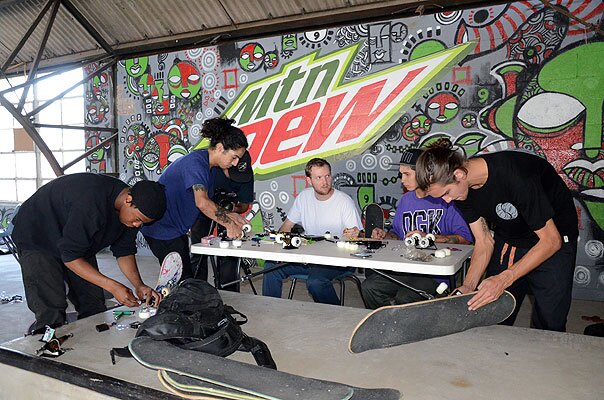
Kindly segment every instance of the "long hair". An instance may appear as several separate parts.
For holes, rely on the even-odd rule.
[[[210,139],[210,148],[215,148],[218,143],[222,144],[225,150],[235,150],[248,147],[248,142],[242,130],[234,126],[233,127],[234,119],[221,118],[217,117],[204,121],[201,131],[201,136]]]
[[[439,139],[425,150],[421,155],[417,161],[416,168],[416,178],[419,189],[426,191],[431,185],[436,183],[444,185],[456,182],[455,181],[454,171],[459,169],[467,173],[465,165],[467,159],[464,153],[453,148],[451,141],[448,139]]]

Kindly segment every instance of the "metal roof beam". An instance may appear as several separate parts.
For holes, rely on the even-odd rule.
[[[88,33],[108,54],[113,55],[113,49],[106,41],[102,36],[93,26],[79,11],[73,4],[70,0],[61,0],[61,2],[67,10],[76,20]]]
[[[21,40],[0,69],[3,75],[9,66],[35,30],[42,19],[52,4],[52,0],[49,0],[45,6],[41,11]]]
[[[78,82],[68,88],[53,98],[47,101],[30,112],[24,116],[29,119],[47,107],[55,101],[61,98],[78,86],[90,80],[101,72],[116,64],[117,61],[114,58],[113,61],[107,64],[98,70],[84,78]]]
[[[50,150],[33,125],[29,118],[22,115],[20,111],[15,108],[12,103],[0,94],[0,104],[5,107],[22,126],[48,161],[49,164],[56,176],[60,176],[64,174],[64,171],[59,164],[51,150]]]
[[[53,2],[53,8],[51,12],[50,18],[47,25],[44,36],[42,40],[32,68],[28,76],[27,81],[28,82],[35,78],[40,60],[42,57],[47,42],[57,13],[60,5],[60,0],[48,0]],[[25,86],[23,92],[22,96],[17,109],[20,113],[23,108],[30,86]]]

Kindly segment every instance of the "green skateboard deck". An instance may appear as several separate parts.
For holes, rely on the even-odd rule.
[[[467,303],[477,292],[401,305],[381,307],[368,314],[357,326],[353,332],[349,342],[349,350],[353,353],[358,353],[369,350],[385,348],[410,343],[461,332],[472,328],[496,324],[503,321],[512,314],[516,304],[515,298],[506,290],[499,299],[474,311],[469,311]]]
[[[337,383],[308,378],[219,357],[210,354],[182,349],[165,341],[156,341],[147,337],[137,337],[130,342],[129,348],[134,358],[146,367],[166,371],[162,376],[162,382],[167,383],[167,387],[171,390],[195,396],[208,396],[223,395],[217,398],[240,400],[351,400],[397,400],[401,397],[398,391],[390,389],[363,389]],[[195,381],[182,382],[178,375],[195,379]],[[175,381],[178,385],[172,385],[171,381]],[[168,372],[170,379],[166,379]]]

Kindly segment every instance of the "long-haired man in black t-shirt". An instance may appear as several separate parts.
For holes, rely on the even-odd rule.
[[[103,289],[111,293],[119,303],[133,308],[140,300],[160,302],[160,295],[142,282],[135,259],[137,231],[142,224],[161,218],[166,208],[166,200],[163,186],[154,181],[140,181],[130,188],[126,183],[111,177],[87,173],[78,173],[57,178],[42,187],[22,204],[14,220],[15,226],[12,237],[17,245],[28,307],[35,315],[36,320],[28,333],[42,333],[46,325],[54,327],[64,324],[66,320],[67,296],[74,305],[80,319],[106,310]],[[108,246],[117,260],[118,266],[135,289],[136,295],[126,286],[100,273],[95,257],[96,253]],[[69,287],[69,295],[65,290],[65,282]]]
[[[478,288],[478,293],[468,301],[469,309],[474,310],[496,300],[507,288],[517,299],[516,311],[503,323],[511,325],[528,290],[532,291],[535,301],[532,319],[532,327],[565,332],[567,315],[570,307],[578,233],[578,220],[571,192],[550,164],[540,157],[520,151],[508,151],[486,154],[468,159],[460,152],[452,148],[450,140],[442,140],[425,151],[417,161],[417,179],[419,187],[432,196],[443,198],[446,202],[454,201],[469,225],[475,238],[475,247],[468,272],[460,291],[465,294]],[[479,282],[486,269],[487,278]]]

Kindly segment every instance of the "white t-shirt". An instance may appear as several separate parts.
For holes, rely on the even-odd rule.
[[[302,225],[306,234],[313,235],[322,235],[326,232],[330,232],[332,235],[341,236],[344,229],[356,227],[362,230],[362,223],[359,211],[351,197],[340,191],[336,190],[330,198],[324,201],[321,201],[317,199],[313,188],[305,188],[296,198],[293,205],[288,214],[287,218],[294,223]]]

